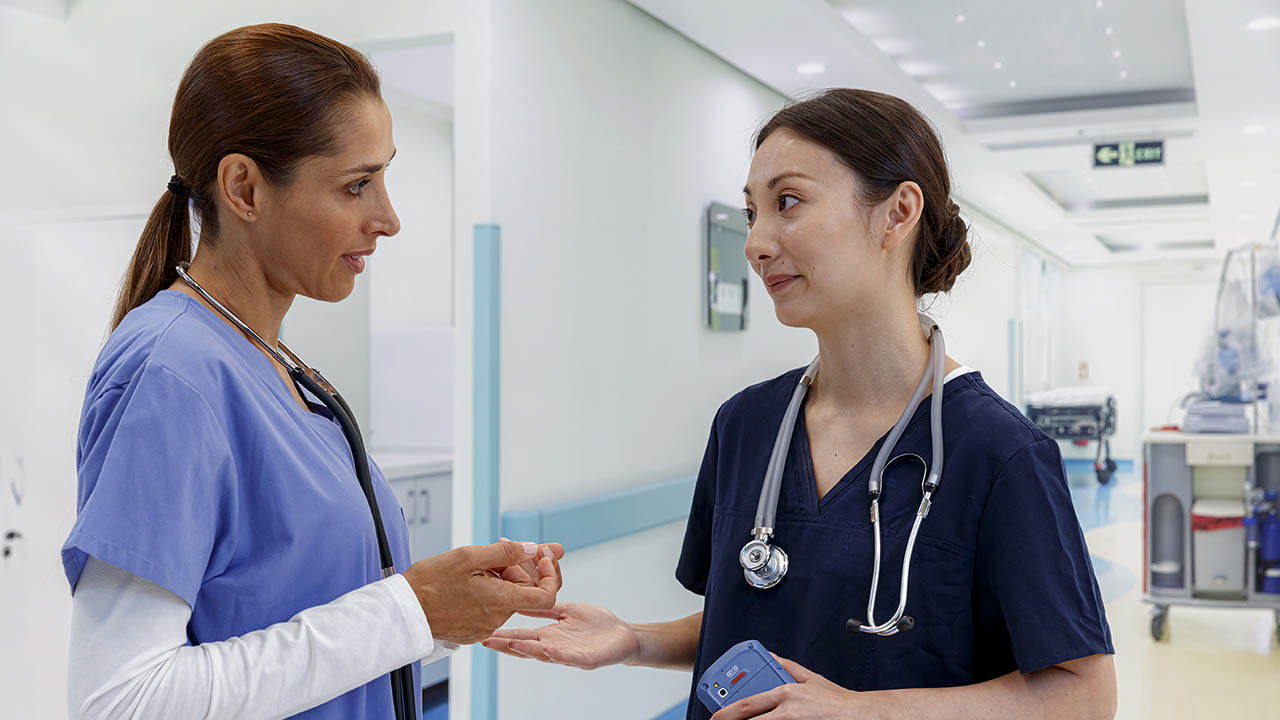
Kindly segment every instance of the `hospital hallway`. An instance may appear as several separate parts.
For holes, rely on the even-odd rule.
[[[1280,653],[1275,652],[1274,617],[1269,610],[1175,607],[1170,610],[1165,638],[1157,643],[1150,637],[1151,606],[1142,601],[1143,526],[1141,469],[1124,460],[1111,484],[1099,486],[1087,461],[1068,460],[1068,470],[1072,496],[1087,541],[1103,596],[1114,642],[1119,703],[1116,717],[1123,720],[1206,717],[1255,712],[1260,708],[1280,706]]]

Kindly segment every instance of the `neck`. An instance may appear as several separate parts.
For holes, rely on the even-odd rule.
[[[262,264],[249,253],[236,250],[231,242],[201,247],[190,266],[189,275],[215,299],[254,331],[271,347],[277,347],[282,322],[295,296],[272,288]],[[209,305],[195,290],[180,279],[175,287]]]
[[[860,412],[876,413],[905,406],[928,363],[930,351],[928,342],[922,331],[912,302],[891,312],[880,311],[866,314],[834,327],[821,329],[817,332],[820,362],[819,372],[810,391],[814,405],[837,410],[856,409]]]

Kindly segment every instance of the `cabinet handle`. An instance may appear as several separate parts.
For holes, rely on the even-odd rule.
[[[410,489],[407,493],[407,501],[408,511],[406,514],[406,519],[407,525],[412,526],[416,524],[416,516],[413,511],[416,507],[416,489]]]
[[[420,522],[427,525],[430,521],[430,510],[431,506],[430,497],[430,491],[427,489],[423,489],[420,493],[423,508],[420,518]]]

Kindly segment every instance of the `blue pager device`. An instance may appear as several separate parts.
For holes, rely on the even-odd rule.
[[[703,704],[713,713],[722,708],[742,699],[795,681],[773,656],[757,640],[746,640],[730,648],[704,672],[699,681],[696,694]]]

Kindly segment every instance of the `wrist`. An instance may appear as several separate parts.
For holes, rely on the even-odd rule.
[[[629,657],[622,660],[619,664],[636,667],[641,666],[647,666],[652,663],[654,640],[655,640],[652,628],[644,624],[634,624],[624,622],[626,629],[630,631],[635,639],[635,650]]]

